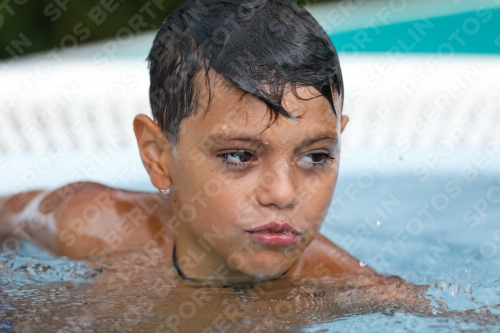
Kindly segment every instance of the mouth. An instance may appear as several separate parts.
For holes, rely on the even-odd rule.
[[[287,223],[272,222],[246,231],[246,232],[252,239],[264,245],[273,246],[290,246],[294,244],[298,241],[300,237],[300,233]]]

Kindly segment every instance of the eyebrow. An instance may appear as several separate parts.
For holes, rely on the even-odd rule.
[[[262,140],[253,136],[240,135],[236,135],[216,133],[217,134],[210,135],[209,139],[218,144],[225,144],[233,142],[246,142],[256,146],[260,146],[265,145],[265,142]],[[333,145],[337,145],[339,140],[337,135],[321,134],[321,135],[308,139],[300,143],[295,149],[295,152],[305,148],[318,142],[325,141],[330,141]]]
[[[296,149],[296,151],[300,150],[314,144],[315,143],[323,141],[330,141],[333,145],[337,145],[339,140],[338,141],[338,136],[334,135],[335,136],[327,135],[323,135],[316,137],[303,141]]]
[[[240,136],[228,134],[221,134],[217,133],[209,136],[209,139],[219,144],[225,144],[231,142],[237,141],[238,142],[247,142],[256,145],[262,144],[264,142],[263,141],[259,139],[252,136]]]

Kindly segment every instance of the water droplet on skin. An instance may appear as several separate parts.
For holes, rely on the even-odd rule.
[[[449,287],[449,283],[446,281],[442,280],[435,282],[435,286],[437,289],[444,290]]]
[[[359,263],[360,267],[365,267],[367,264],[365,261],[361,260]]]
[[[227,124],[225,124],[222,126],[222,130],[226,130],[227,128]]]
[[[471,294],[472,292],[472,286],[469,284],[467,284],[464,289],[464,293],[466,293]]]

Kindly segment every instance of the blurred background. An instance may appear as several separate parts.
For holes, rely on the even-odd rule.
[[[26,38],[31,45],[23,49],[22,55],[26,55],[59,47],[65,42],[63,38],[69,34],[74,34],[79,40],[79,45],[105,39],[114,38],[117,31],[128,25],[128,21],[138,14],[142,14],[141,30],[155,30],[160,27],[167,14],[174,9],[185,0],[131,1],[97,1],[41,0],[37,1],[17,0],[3,5],[1,12],[3,17],[0,21],[0,27],[6,27],[1,30],[0,39],[0,45],[7,46],[14,40]],[[3,46],[0,50],[0,59],[20,56],[19,53]],[[322,3],[326,0],[302,1],[296,2],[306,7],[313,3]],[[73,33],[78,30],[86,33]],[[109,14],[110,19],[106,19]]]
[[[500,0],[355,0],[349,1],[300,1],[324,27],[338,49],[345,83],[344,113],[352,118],[342,138],[341,171],[333,202],[322,231],[346,250],[384,273],[405,276],[414,281],[424,277],[451,276],[458,279],[482,276],[488,272],[497,277],[500,271],[500,173]],[[157,29],[167,14],[183,1],[125,1],[14,0],[4,2],[0,11],[0,194],[9,194],[34,188],[52,188],[78,180],[91,180],[122,188],[154,191],[140,161],[132,129],[132,118],[139,113],[150,114],[148,96],[149,80],[145,60]]]

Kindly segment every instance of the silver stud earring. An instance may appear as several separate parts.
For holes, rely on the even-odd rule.
[[[170,188],[166,188],[168,189],[159,189],[159,192],[162,194],[168,194],[166,195],[170,194]]]

